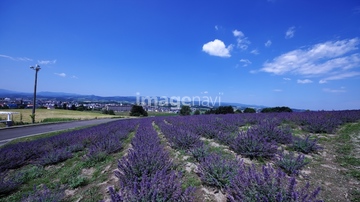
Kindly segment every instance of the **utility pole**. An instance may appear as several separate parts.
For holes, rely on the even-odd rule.
[[[39,70],[41,69],[39,65],[34,66],[36,67],[32,66],[29,67],[34,70],[35,70],[35,80],[34,89],[33,104],[32,114],[31,116],[33,125],[35,122],[35,115],[36,101],[36,97],[37,81],[37,75]]]

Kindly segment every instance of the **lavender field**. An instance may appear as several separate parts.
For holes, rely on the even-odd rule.
[[[118,121],[73,131],[69,131],[30,141],[5,145],[0,148],[0,201],[360,201],[360,109],[347,111],[329,111],[290,113],[269,113],[156,117]]]

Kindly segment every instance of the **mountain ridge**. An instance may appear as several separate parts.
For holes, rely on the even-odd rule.
[[[86,95],[73,93],[59,92],[42,91],[37,93],[37,98],[50,98],[68,100],[82,101],[105,102],[118,102],[137,103],[137,96],[108,96]],[[31,99],[33,98],[33,93],[21,92],[4,89],[0,89],[0,97],[19,98],[19,97]],[[239,103],[229,102],[221,102],[220,105],[216,103],[213,107],[222,106],[226,106],[231,105],[240,108],[255,108],[259,109],[266,108],[269,106],[259,105],[255,105]],[[156,98],[160,101],[162,97],[158,96],[151,96],[149,97]],[[201,103],[197,101],[192,103],[198,103],[197,106],[201,105]],[[298,109],[292,109],[295,111],[302,111],[304,110]]]

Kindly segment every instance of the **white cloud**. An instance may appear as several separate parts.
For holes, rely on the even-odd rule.
[[[249,53],[256,55],[260,54],[258,50],[256,49],[253,50]]]
[[[215,41],[211,41],[203,45],[202,50],[203,51],[209,54],[209,55],[223,57],[231,57],[230,52],[232,49],[232,45],[229,45],[227,48],[224,43],[224,42],[218,39],[213,40]]]
[[[78,79],[78,77],[74,75],[72,75],[71,78],[76,79]]]
[[[290,81],[292,79],[290,78],[282,78],[285,80]]]
[[[215,29],[218,30],[219,30],[219,29],[218,25],[215,25]]]
[[[244,36],[243,32],[237,30],[233,30],[233,35],[236,37],[244,37]]]
[[[11,60],[15,60],[13,57],[5,55],[0,55],[0,57],[6,58]]]
[[[322,84],[326,83],[330,80],[339,80],[348,78],[358,76],[360,75],[360,72],[347,72],[339,74],[338,74],[331,76],[328,77],[320,80],[319,83]]]
[[[25,57],[18,57],[17,59],[21,61],[32,61],[32,59]]]
[[[202,92],[200,93],[202,94],[208,94],[208,91],[204,91]]]
[[[313,81],[308,79],[301,80],[299,79],[298,78],[297,83],[304,84],[313,83]]]
[[[293,38],[295,33],[295,27],[293,26],[291,27],[289,27],[285,34],[285,38],[288,39]]]
[[[59,76],[62,77],[66,77],[66,74],[64,73],[54,73],[54,74]]]
[[[39,61],[38,59],[38,63],[41,65],[45,65],[54,64],[56,63],[56,59],[54,60],[49,61],[51,60],[41,60]]]
[[[334,89],[324,88],[323,90],[324,92],[335,93],[344,93],[347,91],[343,88],[339,89]]]
[[[334,41],[328,41],[324,43],[316,44],[306,49],[297,49],[281,55],[275,58],[270,62],[265,62],[262,69],[260,71],[281,75],[286,73],[303,75],[310,76],[320,76],[345,73],[352,68],[360,67],[360,53],[355,53],[351,54],[352,51],[357,50],[360,43],[359,38],[352,38],[354,39],[349,39]]]
[[[253,63],[249,60],[247,59],[240,59],[240,62],[243,63],[243,67],[245,67]]]
[[[18,61],[32,61],[32,59],[25,57],[15,57],[17,58],[6,55],[1,55],[0,53],[0,57],[6,58],[11,60]]]
[[[270,47],[272,43],[272,42],[273,41],[270,40],[266,41],[265,45],[266,47]]]
[[[280,89],[275,89],[272,91],[277,92],[282,92],[284,90]]]
[[[237,47],[243,50],[246,50],[247,49],[249,44],[252,43],[247,39],[249,38],[245,37],[244,33],[238,30],[234,30],[233,33],[233,34],[237,39]]]

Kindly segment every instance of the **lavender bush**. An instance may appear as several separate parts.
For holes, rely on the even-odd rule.
[[[305,139],[298,137],[294,138],[294,140],[291,147],[295,150],[306,154],[318,152],[317,151],[323,148],[317,144],[317,139],[312,140],[310,139],[310,135],[307,135]]]
[[[64,195],[64,191],[62,188],[54,190],[52,190],[48,189],[45,185],[38,189],[37,189],[35,185],[34,187],[34,191],[30,193],[29,193],[22,198],[21,202],[35,202],[33,201],[42,202],[58,202],[62,200],[65,194]]]
[[[292,136],[290,128],[279,127],[280,124],[278,120],[272,119],[266,119],[262,121],[257,125],[253,127],[252,128],[253,132],[258,134],[259,136],[263,136],[269,141],[273,141],[282,144],[288,144],[292,142]]]
[[[230,145],[235,139],[238,133],[221,132],[220,132],[216,137],[215,139],[219,141],[222,144],[226,145]]]
[[[157,171],[162,170],[166,170],[170,171],[174,166],[168,154],[161,145],[157,134],[152,127],[151,122],[145,122],[140,125],[136,134],[132,141],[132,149],[128,150],[128,155],[124,157],[118,161],[118,170],[114,173],[119,179],[121,186],[130,186],[135,182],[140,182],[143,176],[153,177]]]
[[[311,133],[330,133],[334,132],[337,127],[342,124],[341,120],[337,117],[331,115],[320,113],[322,114],[316,114],[319,116],[315,116],[315,115],[307,117],[307,122],[305,126],[303,126],[303,130],[304,130]]]
[[[35,159],[42,155],[42,151],[38,148],[42,148],[38,144],[34,144],[33,142],[26,143],[28,142],[19,142],[21,143],[10,145],[4,145],[6,146],[0,148],[0,172],[10,169],[14,169],[18,168],[27,164],[33,159]]]
[[[249,157],[250,159],[257,158],[273,158],[277,151],[277,145],[273,142],[269,142],[267,138],[263,136],[258,135],[254,130],[250,129],[248,131],[244,132],[240,132],[238,135],[230,145],[230,148],[237,153],[246,157]]]
[[[239,126],[241,126],[245,124],[234,121],[236,120],[229,118],[232,116],[222,116],[224,117],[215,119],[214,123],[213,123],[216,127],[217,125],[218,130],[224,133],[235,133],[239,131]]]
[[[129,150],[128,155],[124,158],[118,161],[118,169],[115,173],[115,175],[119,180],[122,186],[130,186],[134,182],[141,181],[142,177],[146,175],[146,176],[150,177],[154,175],[158,170],[169,170],[169,171],[173,168],[173,164],[170,158],[168,153],[161,148],[144,148],[144,150]]]
[[[204,158],[200,163],[198,167],[199,170],[201,174],[201,179],[205,184],[223,189],[229,184],[232,178],[236,175],[241,164],[237,160],[227,159],[222,158],[220,155],[214,154],[210,154],[210,155]]]
[[[37,160],[37,163],[44,166],[47,165],[56,164],[56,163],[64,161],[72,157],[72,153],[65,149],[58,149],[43,155],[42,157]]]
[[[227,197],[228,201],[272,201],[276,202],[289,201],[316,202],[322,201],[320,200],[316,199],[320,191],[320,188],[318,188],[314,191],[309,191],[309,183],[301,189],[296,188],[297,183],[295,178],[287,178],[286,174],[280,170],[274,170],[270,165],[262,167],[262,171],[260,172],[257,171],[254,165],[247,169],[244,167],[241,169],[231,182],[227,188]]]
[[[20,173],[16,173],[15,176],[12,176],[8,175],[8,172],[0,172],[0,196],[8,194],[14,191],[20,187],[22,183],[22,174]]]
[[[193,129],[193,131],[197,134],[206,138],[211,139],[215,138],[219,132],[216,126],[216,125],[204,123],[203,124],[199,123]]]
[[[108,154],[114,153],[119,151],[122,150],[123,147],[122,142],[123,137],[121,137],[114,135],[109,135],[109,136],[101,138],[101,139],[95,142],[94,142],[93,146],[94,146],[99,149],[98,150],[106,152]]]
[[[204,145],[203,146],[197,147],[192,148],[190,151],[190,152],[195,159],[196,161],[200,162],[204,160],[204,158],[205,158],[210,155],[209,147]]]
[[[132,184],[128,186],[122,187],[118,193],[111,187],[109,189],[112,201],[115,202],[120,202],[124,201],[129,202],[147,201],[151,202],[166,201],[172,202],[185,201],[183,202],[193,201],[194,199],[193,195],[194,189],[190,187],[184,190],[181,187],[181,174],[173,171],[169,173],[167,170],[160,170],[151,177],[144,175],[139,182],[136,181]]]
[[[0,148],[0,172],[10,169],[15,169],[25,165],[43,162],[42,164],[48,164],[44,162],[55,163],[57,161],[61,161],[63,155],[67,155],[70,153],[80,151],[92,146],[98,141],[102,141],[109,136],[115,136],[120,140],[127,137],[128,134],[134,129],[138,122],[133,120],[121,120],[95,126],[74,131],[66,132],[58,135],[40,139],[29,142],[22,142],[4,146]],[[118,150],[113,148],[109,147],[113,151]],[[56,149],[57,153],[52,152]]]
[[[284,170],[285,172],[286,173],[290,175],[298,175],[300,169],[301,169],[310,162],[305,161],[305,156],[301,154],[300,154],[296,157],[294,152],[289,152],[288,154],[282,153],[280,154],[279,159],[274,163],[278,166]]]
[[[196,134],[189,130],[179,127],[163,123],[159,125],[161,129],[161,130],[170,143],[172,148],[177,149],[181,149],[188,150],[194,147],[199,147],[202,143],[201,139],[200,141],[200,136]]]
[[[89,148],[89,149],[85,157],[86,158],[83,158],[86,163],[87,168],[88,167],[92,167],[95,164],[97,163],[105,160],[107,156],[107,153],[102,151],[100,151],[95,147],[91,147],[93,148]]]
[[[118,169],[115,173],[115,176],[119,179],[120,189],[119,193],[116,193],[113,188],[109,188],[110,194],[111,192],[112,201],[192,201],[192,188],[189,188],[183,191],[181,187],[181,174],[173,171],[175,167],[168,153],[160,142],[160,140],[157,134],[151,124],[151,119],[143,119],[132,141],[132,149],[128,150],[128,155],[118,161]]]

